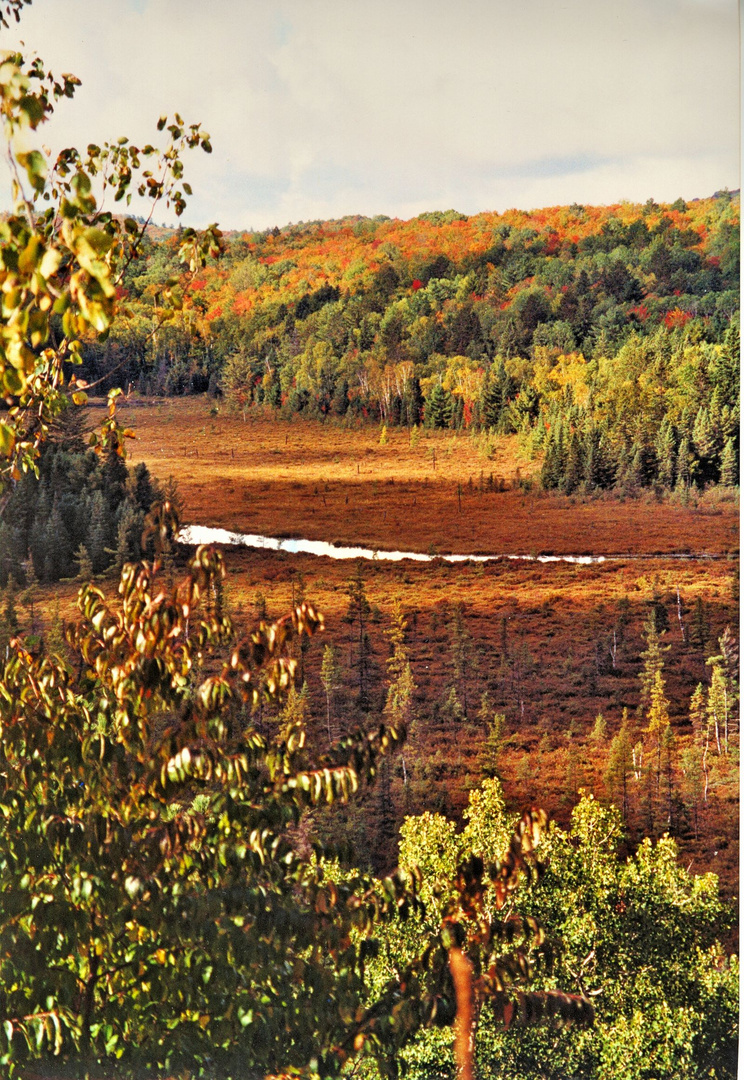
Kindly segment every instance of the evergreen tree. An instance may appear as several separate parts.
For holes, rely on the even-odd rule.
[[[580,486],[585,474],[585,466],[581,439],[577,431],[573,430],[569,435],[565,467],[561,486],[568,495],[572,493]]]
[[[694,458],[690,441],[686,434],[681,439],[678,451],[676,464],[677,486],[689,487],[693,478],[693,472]]]
[[[93,576],[93,565],[86,547],[81,543],[75,553],[74,558],[78,565],[77,579],[85,582],[90,582]]]
[[[44,550],[43,580],[49,583],[70,575],[73,561],[73,547],[68,533],[61,516],[58,505],[56,501],[45,528]]]
[[[403,423],[410,428],[420,424],[423,416],[424,400],[418,377],[414,376],[406,382],[403,397],[401,418]]]
[[[709,638],[709,629],[703,598],[699,596],[695,600],[689,634],[690,644],[697,650],[702,653],[705,649]]]
[[[501,713],[493,713],[488,726],[488,733],[480,755],[479,762],[481,775],[486,778],[501,778],[501,770],[500,761],[505,733],[506,719],[505,715]]]
[[[597,748],[601,747],[605,742],[607,735],[607,724],[601,712],[596,716],[594,725],[589,737]]]
[[[725,443],[721,457],[720,470],[720,484],[730,487],[739,486],[739,465],[734,438],[729,438]]]
[[[21,593],[19,598],[21,603],[26,609],[28,613],[30,622],[30,633],[35,634],[38,630],[36,615],[36,603],[38,596],[38,591],[39,582],[35,569],[33,560],[29,558],[24,566],[25,576],[25,588]]]
[[[667,698],[665,681],[660,670],[656,670],[651,688],[646,731],[649,743],[649,752],[646,759],[654,758],[655,764],[655,788],[658,796],[661,783],[662,769],[662,749],[666,730],[669,726],[669,707]]]
[[[370,707],[369,686],[371,671],[371,646],[367,630],[367,624],[371,611],[366,592],[361,560],[357,560],[355,575],[347,582],[346,590],[349,597],[349,604],[345,618],[350,626],[350,664],[356,664],[358,693],[356,702],[364,712]],[[354,648],[356,644],[356,657],[354,660]]]
[[[550,426],[545,451],[545,455],[540,476],[542,486],[547,490],[555,489],[559,487],[564,476],[566,464],[566,449],[562,424],[559,419],[554,419]]]
[[[623,716],[623,720],[618,734],[614,736],[611,743],[605,775],[605,782],[611,796],[614,800],[619,801],[623,819],[627,821],[629,810],[629,783],[633,773],[633,752],[626,710]]]
[[[142,532],[143,520],[142,515],[127,498],[119,507],[114,562],[117,572],[120,572],[125,563],[132,561],[138,557],[140,553],[139,536]]]
[[[602,432],[597,426],[591,426],[585,438],[584,473],[584,481],[588,490],[601,489],[610,487],[613,481],[613,469]]]
[[[427,427],[434,428],[449,428],[453,415],[453,402],[450,393],[444,389],[439,379],[433,385],[425,402],[424,409],[424,422]]]
[[[2,616],[0,616],[0,663],[6,662],[8,655],[10,642],[18,632],[19,625],[15,600],[18,589],[14,578],[10,573],[4,591]]]
[[[149,512],[156,498],[156,492],[154,487],[147,466],[144,462],[140,462],[134,467],[132,478],[134,489],[134,500],[141,511],[145,514]]]
[[[711,680],[707,694],[706,710],[715,735],[717,751],[720,756],[722,752],[728,755],[729,743],[729,724],[732,694],[731,689],[731,683],[725,660],[722,656],[709,657],[706,662],[711,668]]]
[[[673,425],[665,417],[660,426],[656,441],[655,448],[657,464],[657,478],[664,487],[670,490],[674,488],[676,481],[676,443]]]
[[[646,642],[646,648],[641,654],[643,665],[640,675],[641,688],[638,709],[638,715],[642,714],[650,704],[655,685],[664,667],[663,657],[670,647],[661,645],[661,637],[657,628],[658,624],[658,618],[656,609],[652,608],[648,618],[644,624],[643,635]]]
[[[457,697],[464,718],[468,720],[469,700],[469,690],[472,665],[472,640],[465,625],[462,605],[458,603],[451,606],[449,619],[450,649],[453,683],[453,689]]]
[[[89,526],[85,546],[89,554],[95,575],[101,573],[109,563],[109,554],[107,550],[109,546],[109,515],[106,501],[101,491],[95,491],[90,501],[90,507]]]
[[[109,514],[113,515],[126,496],[126,488],[129,475],[125,460],[117,448],[112,446],[107,452],[103,464],[102,471],[103,489],[108,506]]]
[[[719,439],[711,422],[709,412],[705,407],[701,406],[695,418],[692,434],[692,440],[697,460],[697,474],[695,478],[700,485],[718,478],[718,461],[721,448]]]
[[[387,632],[392,651],[387,663],[389,684],[384,711],[390,722],[410,728],[413,721],[413,697],[416,688],[411,669],[408,651],[405,642],[405,634],[407,626],[400,601],[397,597],[393,604],[391,624]]]
[[[327,712],[326,716],[329,747],[333,741],[332,708],[335,694],[342,684],[343,672],[339,662],[337,649],[334,645],[329,644],[324,647],[321,666],[320,675],[326,697]]]

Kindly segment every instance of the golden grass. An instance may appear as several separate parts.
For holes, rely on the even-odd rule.
[[[653,598],[665,604],[670,623],[665,668],[672,720],[681,747],[689,738],[688,703],[696,682],[709,678],[704,661],[726,625],[738,622],[731,584],[738,575],[738,559],[681,561],[662,556],[645,561],[621,560],[590,566],[504,562],[473,564],[364,562],[363,570],[373,615],[369,628],[376,670],[374,722],[382,705],[388,648],[384,633],[395,597],[399,597],[409,622],[408,639],[422,720],[408,752],[420,762],[417,795],[403,790],[400,768],[392,781],[397,814],[435,807],[457,815],[480,776],[478,759],[486,733],[470,708],[470,722],[455,730],[437,722],[437,707],[452,676],[446,612],[461,603],[473,650],[472,702],[488,689],[494,707],[507,715],[508,738],[503,753],[504,792],[514,808],[537,803],[565,822],[579,785],[602,794],[607,749],[587,740],[598,711],[604,713],[611,739],[627,706],[640,739],[645,719],[636,715],[641,628]],[[138,435],[130,450],[130,462],[144,460],[157,478],[175,477],[184,502],[184,521],[276,536],[292,535],[380,548],[429,551],[669,554],[686,550],[719,554],[738,551],[738,514],[734,503],[703,498],[697,508],[611,498],[584,501],[512,491],[481,490],[481,474],[510,482],[528,475],[532,466],[520,458],[517,439],[499,440],[492,461],[480,457],[475,440],[465,435],[423,433],[413,448],[406,431],[391,429],[383,446],[377,428],[350,430],[314,422],[254,421],[212,414],[205,398],[125,405],[124,418]],[[309,648],[306,673],[317,738],[323,739],[325,700],[319,674],[323,643],[334,641],[340,648],[346,688],[338,723],[355,723],[346,587],[355,565],[324,558],[228,548],[227,599],[239,623],[250,624],[259,592],[274,618],[289,609],[302,578],[306,594],[326,616],[326,633]],[[723,772],[698,841],[687,835],[681,849],[694,870],[717,870],[729,895],[736,889],[738,796],[735,769]],[[683,642],[676,618],[678,589],[688,636],[695,600],[702,599],[711,628],[705,655]],[[607,642],[626,602],[627,624],[616,670],[607,670]],[[71,614],[76,587],[60,587],[62,613]],[[514,657],[525,667],[521,685],[515,685]],[[502,655],[505,626],[509,656]]]
[[[694,508],[654,502],[611,498],[589,500],[488,489],[489,477],[509,483],[533,474],[535,466],[521,455],[517,437],[497,439],[492,460],[481,455],[474,437],[423,431],[414,447],[406,429],[389,429],[386,444],[380,446],[378,428],[347,429],[312,421],[279,422],[210,414],[210,403],[202,397],[123,405],[122,414],[137,436],[130,449],[131,462],[145,461],[156,477],[175,476],[185,504],[185,522],[277,536],[291,536],[399,550],[486,553],[666,553],[690,551],[717,553],[738,551],[738,509],[732,502]],[[90,409],[95,420],[101,410]]]

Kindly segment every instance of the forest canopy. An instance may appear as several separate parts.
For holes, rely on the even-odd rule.
[[[146,258],[131,265],[121,286],[131,314],[104,344],[86,343],[83,372],[91,380],[156,394],[222,393],[233,409],[385,423],[522,433],[532,453],[543,458],[542,486],[564,490],[736,483],[739,454],[739,195],[725,191],[690,203],[563,207],[466,216],[452,212],[423,214],[409,221],[357,218],[299,224],[260,233],[230,234],[223,258],[206,266],[166,326],[153,335],[158,295],[178,277],[178,233],[149,234]]]

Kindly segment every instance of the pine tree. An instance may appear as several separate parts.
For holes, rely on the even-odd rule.
[[[83,543],[81,543],[74,555],[74,560],[78,565],[77,579],[87,583],[92,580],[93,574],[93,566],[87,549]]]
[[[660,787],[662,768],[662,747],[666,730],[669,726],[669,715],[665,681],[660,670],[656,670],[653,683],[651,687],[646,732],[648,734],[651,754],[656,759],[656,784],[657,794]]]
[[[391,724],[411,727],[413,720],[413,697],[416,689],[411,669],[408,651],[405,642],[405,633],[407,626],[400,601],[397,597],[394,601],[391,622],[387,635],[392,651],[387,663],[389,684],[384,712]]]
[[[720,467],[720,484],[731,487],[739,486],[739,466],[735,443],[733,438],[729,438],[726,442],[722,451]]]
[[[655,448],[657,463],[657,476],[660,483],[667,489],[673,489],[676,481],[676,443],[674,429],[670,421],[665,417],[660,426],[656,441]]]
[[[424,406],[424,399],[421,390],[419,379],[415,376],[406,382],[403,399],[402,422],[407,426],[412,428],[421,423]]]
[[[304,729],[309,713],[309,694],[307,683],[303,683],[299,693],[293,683],[290,687],[284,707],[281,712],[279,719],[281,730],[288,734],[295,729]]]
[[[548,491],[559,487],[564,476],[566,464],[566,449],[562,425],[559,419],[555,419],[550,428],[548,435],[543,463],[540,476],[542,486]]]
[[[103,490],[108,506],[110,516],[114,515],[118,507],[125,500],[127,483],[129,475],[125,460],[116,448],[112,447],[106,454],[102,468],[103,480]]]
[[[705,650],[709,637],[709,629],[703,600],[699,595],[695,600],[689,634],[689,640],[691,645],[702,654]]]
[[[356,642],[356,662],[358,693],[357,700],[359,707],[365,711],[369,708],[369,690],[371,647],[366,628],[371,609],[366,592],[361,560],[357,560],[355,575],[347,582],[346,590],[349,597],[349,604],[345,618],[350,626],[350,664],[354,663],[354,646]]]
[[[585,468],[582,444],[578,432],[574,430],[569,436],[564,473],[561,486],[567,494],[572,494],[579,486],[584,478]]]
[[[706,726],[705,695],[704,688],[702,683],[698,683],[690,702],[689,713],[693,736],[693,741],[697,744],[702,745],[705,740],[706,734]]]
[[[462,604],[456,604],[451,607],[449,624],[450,638],[450,652],[454,685],[453,686],[458,698],[464,718],[468,718],[469,697],[468,693],[472,663],[472,641],[464,623]]]
[[[69,576],[72,561],[72,544],[68,533],[61,516],[58,504],[56,500],[45,528],[44,548],[43,581],[48,582],[58,581],[61,577]]]
[[[712,666],[711,675],[711,682],[708,688],[707,695],[706,710],[713,727],[718,755],[722,755],[722,749],[728,754],[728,682],[723,666],[717,662],[719,658],[711,658],[706,662]]]
[[[720,736],[720,726],[723,730],[723,746],[725,754],[729,754],[729,737],[731,733],[733,710],[738,694],[737,670],[738,666],[738,646],[728,626],[719,640],[719,654],[708,658],[705,664],[711,667],[711,683],[708,693],[707,711],[709,715],[714,721],[719,755],[721,753]]]
[[[134,490],[133,492],[136,503],[140,510],[147,514],[150,510],[155,499],[156,493],[147,466],[144,462],[140,462],[134,468],[131,478]]]
[[[632,491],[644,485],[646,478],[646,457],[644,448],[640,442],[634,442],[630,449],[628,463],[627,467],[619,479],[623,485]]]
[[[434,428],[446,428],[450,426],[453,413],[453,403],[451,395],[443,387],[440,380],[437,380],[432,387],[424,406],[424,421],[427,427]]]
[[[700,751],[697,746],[693,745],[683,748],[680,757],[680,764],[682,775],[682,795],[692,812],[693,828],[695,839],[699,839],[699,830],[701,807],[701,800],[707,801],[707,792],[708,778],[703,769]]]
[[[491,716],[488,728],[488,733],[479,758],[480,772],[483,777],[491,778],[495,777],[501,779],[500,762],[505,732],[506,718],[504,714],[496,713]]]
[[[584,481],[588,490],[601,489],[610,487],[613,479],[613,472],[607,452],[604,438],[599,428],[593,425],[587,433],[585,440],[585,450]]]
[[[37,632],[36,617],[36,611],[35,606],[38,593],[38,579],[35,569],[33,559],[30,557],[24,565],[24,569],[26,582],[25,588],[19,598],[21,603],[28,611],[30,622],[30,630],[33,635]]]
[[[60,612],[59,596],[55,595],[51,616],[49,628],[45,637],[45,643],[48,652],[56,653],[58,655],[63,655],[65,650],[64,627]]]
[[[620,798],[623,819],[627,821],[629,810],[629,783],[633,770],[633,754],[626,709],[619,732],[612,740],[605,774],[605,781],[611,795],[615,799]]]
[[[693,480],[693,471],[694,459],[690,441],[686,434],[681,439],[677,455],[676,469],[677,475],[677,487],[688,488]]]
[[[109,521],[106,503],[101,491],[95,491],[92,496],[88,531],[85,544],[95,574],[101,573],[108,565],[109,557],[107,550],[109,538]]]
[[[594,744],[599,748],[605,742],[607,735],[607,725],[602,713],[598,713],[596,717],[594,725],[589,737]]]
[[[643,636],[646,642],[646,649],[640,654],[644,665],[640,674],[641,688],[638,709],[638,714],[642,715],[651,700],[653,689],[656,683],[656,679],[663,669],[663,655],[670,647],[661,645],[661,639],[657,626],[657,614],[656,609],[652,608],[648,619],[644,624]]]
[[[326,696],[327,712],[327,730],[329,746],[333,743],[332,724],[332,707],[335,694],[337,690],[342,684],[343,673],[339,662],[337,649],[334,645],[329,644],[324,647],[320,675]]]

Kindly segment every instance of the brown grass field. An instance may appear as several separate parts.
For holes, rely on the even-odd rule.
[[[726,625],[738,626],[738,510],[733,502],[704,496],[688,507],[653,500],[571,499],[515,490],[492,490],[487,478],[509,482],[529,476],[535,465],[521,458],[516,438],[499,440],[488,461],[470,437],[424,433],[414,448],[406,431],[392,430],[383,446],[376,428],[352,430],[309,422],[252,421],[212,414],[205,398],[124,405],[121,418],[136,431],[129,462],[144,461],[159,480],[174,476],[184,505],[183,521],[275,536],[298,536],[420,552],[622,553],[657,556],[645,560],[621,559],[593,566],[504,562],[477,564],[363,562],[362,570],[372,611],[370,622],[372,708],[363,715],[355,703],[355,659],[346,615],[353,563],[310,556],[227,548],[228,602],[238,622],[248,625],[264,599],[271,617],[287,611],[301,587],[326,617],[326,632],[312,642],[304,661],[316,738],[326,739],[326,701],[319,675],[324,643],[338,644],[346,682],[333,704],[333,733],[378,719],[385,695],[386,632],[394,598],[399,597],[408,621],[408,642],[417,688],[417,720],[405,750],[406,784],[401,760],[392,769],[391,794],[394,819],[428,807],[458,815],[481,774],[479,760],[487,732],[478,713],[483,692],[508,721],[499,767],[509,803],[518,809],[535,802],[565,822],[581,787],[607,796],[603,778],[611,740],[627,707],[639,739],[646,721],[637,715],[642,625],[652,600],[665,606],[669,624],[664,671],[678,752],[691,740],[687,708],[696,683],[709,677],[705,662]],[[694,871],[716,870],[729,896],[737,891],[738,780],[733,756],[716,760],[711,798],[699,811],[696,830],[689,811],[679,811],[677,825],[684,860]],[[468,717],[454,724],[440,708],[451,681],[451,612],[461,604],[468,644]],[[389,864],[395,852],[377,850],[360,817],[350,812],[347,826],[381,866]],[[694,606],[702,599],[708,636],[702,648],[689,642]],[[631,839],[644,833],[648,824],[638,793],[627,820]],[[608,724],[604,742],[589,736],[600,711]],[[368,823],[385,811],[372,794],[363,813]],[[62,585],[62,612],[71,613],[76,586]],[[668,556],[685,551],[718,555],[718,559],[676,560]],[[686,781],[677,757],[676,778],[682,801]],[[613,630],[620,642],[613,667],[609,652]],[[666,823],[657,817],[652,830],[659,833]],[[678,619],[678,593],[684,633]]]
[[[700,501],[694,508],[649,499],[622,502],[615,498],[593,500],[489,490],[489,478],[509,484],[535,473],[536,466],[521,455],[517,437],[497,439],[491,458],[479,452],[474,437],[425,431],[413,448],[406,429],[389,429],[385,446],[376,427],[350,429],[312,421],[276,422],[212,414],[205,398],[182,398],[122,407],[122,417],[137,433],[130,450],[132,464],[144,459],[157,477],[175,476],[185,505],[184,521],[274,536],[296,536],[382,548],[429,552],[585,554],[707,552],[714,554],[738,552],[738,509],[733,503]]]

